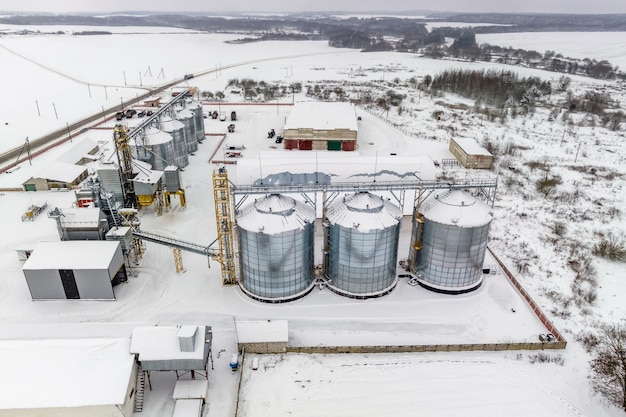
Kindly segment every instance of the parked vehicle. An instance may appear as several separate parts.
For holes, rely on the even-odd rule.
[[[229,124],[228,128],[228,132],[232,133],[233,132],[235,131],[235,124]]]
[[[151,110],[148,110],[146,113],[146,116],[151,116],[155,113]]]
[[[127,118],[131,118],[136,114],[136,110],[132,109],[128,109],[127,111],[126,109],[125,116]]]
[[[231,121],[236,121],[237,117],[236,118],[236,113],[237,112],[233,111],[231,113]]]
[[[145,116],[146,114],[147,113],[143,110],[142,110],[138,112],[137,114],[138,118],[139,116],[140,118]]]
[[[225,114],[223,114],[219,116],[219,120],[222,121],[226,121],[226,117],[227,118]]]
[[[213,111],[211,114],[211,118],[213,119],[217,119],[218,117],[218,113],[217,111]]]
[[[125,113],[123,112],[117,112],[116,115],[116,120],[120,121],[121,120],[125,117]]]

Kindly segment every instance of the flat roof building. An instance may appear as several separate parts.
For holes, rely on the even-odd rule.
[[[0,386],[2,390],[0,397],[0,417],[86,417],[131,417],[133,413],[137,367],[134,357],[129,351],[130,342],[129,338],[81,338],[69,339],[0,340]]]
[[[38,244],[22,268],[33,300],[68,299],[82,299],[115,300],[113,286],[120,282],[126,281],[127,277],[120,243],[116,241],[75,241],[43,242]]]
[[[358,130],[356,113],[354,106],[349,103],[339,102],[304,102],[295,104],[283,128],[284,149],[355,151]]]

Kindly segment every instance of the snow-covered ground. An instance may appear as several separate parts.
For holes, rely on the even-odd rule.
[[[445,68],[483,68],[485,64],[429,60],[406,54],[357,52],[329,48],[325,42],[274,42],[234,45],[222,43],[238,35],[121,34],[78,38],[70,35],[1,36],[0,57],[9,76],[0,79],[0,87],[11,100],[0,102],[0,152],[22,144],[25,136],[36,137],[150,88],[190,72],[217,69],[215,73],[192,79],[201,90],[223,91],[229,78],[251,78],[258,81],[349,86],[366,83],[372,92],[398,91],[404,93],[403,111],[359,110],[364,127],[360,132],[358,152],[369,161],[378,154],[448,158],[447,141],[453,135],[514,145],[515,151],[498,157],[496,168],[500,184],[489,242],[569,341],[566,351],[547,354],[561,364],[537,362],[533,352],[504,352],[380,355],[287,355],[262,357],[260,370],[253,371],[244,363],[240,415],[286,415],[290,412],[307,415],[408,415],[417,408],[444,415],[569,415],[608,416],[622,415],[593,394],[587,381],[589,356],[575,338],[601,321],[616,322],[625,318],[623,265],[592,257],[598,272],[597,300],[590,304],[563,303],[573,297],[571,259],[589,251],[601,232],[624,233],[623,213],[626,152],[623,129],[615,133],[597,125],[548,120],[548,110],[539,108],[534,115],[490,122],[460,105],[473,103],[455,96],[432,97],[404,84],[409,78],[433,75]],[[134,325],[199,323],[213,325],[215,370],[210,371],[209,417],[234,414],[238,374],[231,375],[228,363],[236,344],[233,319],[288,318],[290,343],[297,346],[343,344],[462,343],[532,340],[543,330],[501,274],[486,276],[484,285],[476,292],[457,297],[435,294],[401,281],[388,296],[358,302],[318,288],[299,301],[271,306],[250,300],[236,288],[221,287],[219,265],[194,254],[184,254],[185,274],[175,274],[173,256],[168,248],[149,243],[137,277],[116,288],[116,302],[71,301],[32,302],[14,249],[45,240],[58,240],[55,223],[43,214],[33,222],[20,222],[20,216],[29,205],[46,201],[49,207],[71,207],[72,192],[0,193],[0,338],[128,336]],[[215,237],[210,157],[218,148],[220,137],[207,137],[182,175],[189,206],[155,217],[151,209],[142,210],[142,229],[208,245]],[[228,137],[247,145],[243,157],[256,161],[259,154],[295,155],[278,149],[264,136],[268,128],[282,125],[290,106],[237,106],[237,131]],[[152,391],[148,392],[143,416],[170,415],[172,374],[154,375]],[[11,173],[0,174],[0,188],[13,188],[73,145],[67,142]],[[563,179],[554,195],[546,198],[535,191],[534,184],[544,173],[527,162],[545,161]],[[574,93],[601,86],[621,101],[624,94],[619,84],[572,77]],[[99,129],[75,136],[74,143],[86,137],[101,143],[104,160],[112,153],[110,121]],[[507,66],[519,73],[556,81],[559,74]],[[226,123],[206,118],[206,133],[226,133]],[[449,168],[444,174],[461,177],[486,174]],[[567,223],[563,236],[555,237],[551,227],[559,220]],[[310,99],[302,93],[278,100],[283,104]],[[399,247],[407,248],[409,239],[406,219]],[[241,96],[228,94],[222,107],[244,100]],[[561,51],[557,43],[543,48]]]
[[[506,47],[518,48],[537,51],[543,54],[548,50],[554,51],[568,57],[582,59],[586,58],[598,60],[608,60],[611,64],[616,65],[622,70],[626,70],[626,32],[522,32],[518,33],[476,34],[476,41],[480,44],[484,43]]]

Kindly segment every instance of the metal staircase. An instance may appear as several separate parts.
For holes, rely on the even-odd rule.
[[[134,412],[142,412],[143,410],[144,395],[145,387],[145,373],[143,369],[139,365],[136,384],[136,391],[134,408]]]

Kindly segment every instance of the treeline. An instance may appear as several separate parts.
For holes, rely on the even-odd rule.
[[[476,33],[534,32],[543,31],[626,31],[626,14],[517,14],[495,13],[474,13],[472,14],[449,14],[445,16],[446,20],[455,22],[476,23],[487,23],[493,25],[476,27]]]
[[[536,100],[540,97],[552,94],[552,87],[550,83],[537,77],[519,77],[515,72],[504,70],[446,70],[433,77],[430,88],[433,92],[442,91],[454,93],[503,110],[514,109],[519,113],[534,112]]]

